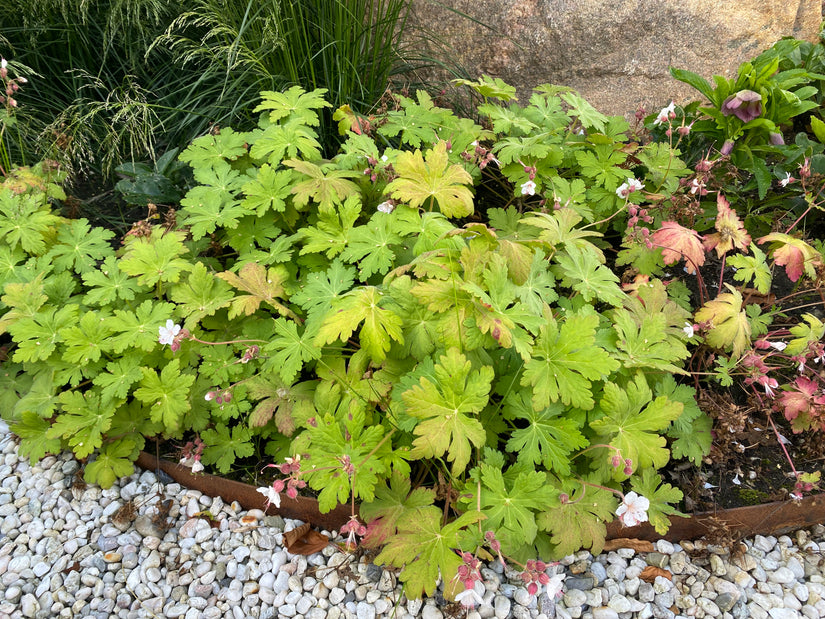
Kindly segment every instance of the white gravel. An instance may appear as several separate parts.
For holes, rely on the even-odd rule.
[[[281,545],[283,532],[301,524],[210,498],[172,483],[161,486],[152,472],[137,473],[109,489],[72,487],[78,464],[69,454],[47,457],[33,467],[18,457],[15,440],[0,421],[0,618],[46,617],[160,617],[194,619],[291,617],[301,619],[453,617],[441,594],[423,601],[405,599],[392,572],[342,553],[333,545],[310,557],[290,555]],[[820,544],[825,544],[825,526],[787,536],[757,536],[730,550],[697,542],[658,542],[655,552],[637,554],[632,549],[620,549],[594,557],[584,550],[547,569],[549,574],[566,573],[565,587],[561,598],[532,597],[519,585],[518,574],[496,563],[482,569],[482,579],[476,589],[485,603],[465,615],[469,619],[514,617],[518,619],[609,619],[697,617],[772,619],[825,617],[825,581]],[[169,499],[168,529],[162,530],[156,518],[161,501]],[[640,575],[649,564],[663,569],[667,574],[647,583]],[[121,507],[133,498],[139,505],[134,518],[123,520]],[[218,522],[215,527],[195,514],[208,510]]]

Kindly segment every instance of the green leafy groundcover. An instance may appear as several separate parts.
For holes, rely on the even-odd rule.
[[[463,561],[456,550],[473,551],[491,538],[511,560],[557,557],[583,547],[599,552],[624,490],[648,498],[650,522],[663,534],[681,494],[656,474],[674,454],[698,462],[710,446],[709,419],[696,407],[691,390],[675,383],[688,353],[684,326],[690,315],[656,278],[626,293],[606,263],[601,236],[611,218],[646,199],[666,200],[687,170],[670,145],[629,143],[626,120],[602,115],[571,90],[538,87],[526,108],[508,102],[509,92],[484,79],[472,86],[489,96],[479,110],[491,130],[436,106],[423,91],[374,122],[370,134],[337,113],[346,138],[334,159],[322,160],[317,132],[324,91],[263,92],[259,128],[241,134],[229,128],[197,139],[181,154],[198,183],[182,199],[175,227],[140,225],[117,244],[105,230],[55,215],[48,198],[60,198],[59,180],[48,168],[18,169],[0,187],[0,330],[7,336],[0,406],[31,460],[67,448],[86,460],[85,479],[106,486],[127,473],[148,436],[198,440],[198,460],[224,474],[258,445],[291,473],[288,493],[304,482],[317,491],[321,510],[356,499],[370,525],[366,542],[386,543],[377,561],[401,567],[409,596],[433,592],[438,576],[452,584]],[[445,511],[430,488],[410,489],[411,468],[442,477],[458,498]],[[496,207],[479,204],[481,190],[501,196]],[[645,185],[646,192],[626,192],[631,178]],[[662,259],[651,249],[648,264]]]

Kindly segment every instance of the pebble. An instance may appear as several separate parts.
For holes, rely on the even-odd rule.
[[[274,619],[278,617],[313,619],[441,619],[452,615],[441,589],[427,600],[405,600],[395,572],[367,562],[358,563],[332,546],[308,558],[290,555],[281,547],[283,533],[302,523],[242,508],[166,481],[165,495],[173,504],[168,532],[155,522],[157,480],[152,472],[138,472],[104,491],[91,486],[76,496],[69,491],[77,464],[69,455],[51,456],[30,468],[27,458],[18,460],[14,443],[0,424],[0,616],[34,618],[83,616],[92,618],[157,616],[186,619]],[[476,591],[486,602],[465,614],[468,619],[670,619],[688,617],[777,619],[825,617],[825,576],[817,555],[825,542],[825,527],[817,526],[785,536],[757,536],[735,549],[712,546],[701,540],[676,543],[658,539],[652,552],[640,553],[625,547],[594,557],[586,550],[566,557],[546,574],[566,573],[563,595],[551,600],[547,595],[529,596],[515,569],[494,562],[482,568]],[[136,520],[115,526],[111,521],[118,508],[131,498],[142,500]],[[648,564],[670,571],[672,579],[659,576],[651,584],[640,577]],[[197,513],[209,510],[219,526],[214,527]]]

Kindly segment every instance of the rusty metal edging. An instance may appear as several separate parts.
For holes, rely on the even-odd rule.
[[[227,504],[236,501],[246,509],[259,509],[269,514],[277,514],[287,518],[300,520],[329,531],[336,530],[350,518],[351,510],[348,505],[340,505],[326,514],[320,513],[316,499],[299,496],[295,499],[291,499],[284,494],[281,495],[281,504],[280,509],[271,504],[265,511],[266,498],[250,485],[207,474],[193,474],[190,469],[179,464],[160,460],[142,450],[135,464],[146,470],[154,471],[159,468],[183,486],[199,491],[211,497],[220,496]]]
[[[630,538],[653,541],[660,539],[675,541],[699,539],[708,533],[724,527],[726,531],[742,537],[750,537],[756,534],[781,534],[820,523],[825,524],[825,495],[813,495],[798,501],[777,502],[697,514],[689,518],[670,517],[671,525],[667,535],[661,536],[647,523],[632,527],[624,527],[618,520],[607,524],[607,539]],[[161,460],[145,452],[141,452],[136,463],[141,468],[152,471],[159,468],[183,486],[199,491],[212,497],[220,496],[227,503],[236,501],[246,509],[264,509],[265,499],[253,486],[207,474],[193,474],[190,469],[179,464]],[[316,499],[301,497],[292,500],[282,494],[280,509],[270,505],[267,513],[300,520],[329,531],[338,530],[350,518],[351,508],[347,505],[340,505],[330,512],[321,514]]]

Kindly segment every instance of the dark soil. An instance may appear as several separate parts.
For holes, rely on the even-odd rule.
[[[684,506],[686,513],[708,512],[789,499],[789,495],[794,491],[795,475],[780,441],[787,441],[784,446],[793,461],[797,471],[811,473],[818,471],[825,472],[825,437],[816,432],[794,434],[781,415],[773,414],[772,418],[779,436],[773,430],[765,412],[755,403],[739,405],[734,402],[734,398],[720,390],[702,390],[699,400],[700,407],[714,419],[714,441],[710,452],[699,469],[688,463],[671,463],[662,475],[667,481],[681,488],[685,495]]]

